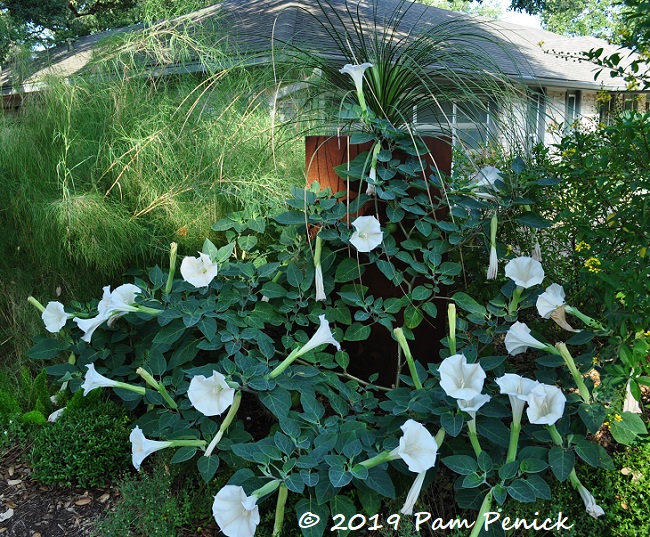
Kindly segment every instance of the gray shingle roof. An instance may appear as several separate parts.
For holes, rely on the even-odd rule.
[[[479,44],[504,74],[533,86],[556,86],[572,88],[601,88],[620,90],[625,88],[624,82],[609,78],[607,73],[594,81],[595,67],[591,64],[574,58],[582,51],[602,47],[613,53],[619,49],[593,37],[565,37],[544,30],[452,12],[408,1],[394,0],[377,0],[375,5],[371,0],[330,0],[322,3],[317,0],[224,0],[219,3],[162,25],[180,25],[190,35],[216,41],[225,39],[231,47],[251,58],[266,56],[272,44],[277,52],[292,47],[296,47],[330,56],[334,59],[341,57],[326,27],[318,22],[328,18],[351,33],[349,39],[354,39],[348,11],[368,22],[389,20],[397,8],[402,10],[398,38],[451,22],[462,23],[468,42],[481,34],[484,38]],[[88,36],[75,41],[73,51],[64,46],[43,54],[34,61],[27,76],[19,80],[14,69],[3,69],[0,78],[3,94],[35,89],[46,74],[51,73],[67,76],[89,72],[89,63],[94,49],[102,39],[119,33],[140,31],[142,26]],[[142,62],[161,72],[203,69],[196,58],[185,58],[182,64],[142,56]]]

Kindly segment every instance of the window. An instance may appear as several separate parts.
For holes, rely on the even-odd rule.
[[[545,96],[542,90],[531,92],[528,102],[527,111],[526,132],[530,149],[535,145],[544,141],[546,124],[545,118],[546,116],[545,106],[546,108]]]
[[[485,103],[459,103],[446,101],[440,103],[435,107],[421,108],[415,111],[415,122],[418,132],[425,134],[442,134],[451,136],[454,145],[459,145],[470,150],[478,150],[487,143],[490,133],[494,131],[492,116],[494,104],[489,102]]]
[[[580,91],[572,91],[570,90],[566,92],[565,119],[566,123],[572,123],[580,114]]]

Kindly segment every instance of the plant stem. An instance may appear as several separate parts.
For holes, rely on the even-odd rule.
[[[484,525],[483,519],[485,518],[485,514],[489,512],[491,508],[492,502],[492,489],[490,489],[484,499],[481,505],[478,515],[477,514],[476,522],[470,535],[470,537],[478,537]]]
[[[519,304],[520,299],[524,288],[519,286],[517,286],[513,292],[513,296],[508,308],[508,312],[511,316],[515,312]]]
[[[233,401],[226,416],[223,421],[217,433],[206,449],[204,456],[209,457],[223,436],[223,435],[234,419],[240,406],[242,395],[241,391],[237,391],[234,396]]]
[[[273,530],[272,535],[274,537],[279,537],[282,529],[284,517],[285,506],[288,495],[288,489],[284,483],[282,483],[279,488],[277,501],[275,514],[275,518]]]
[[[560,342],[555,345],[556,349],[558,350],[569,370],[578,388],[579,392],[585,403],[589,403],[591,400],[591,395],[585,383],[582,375],[578,369],[573,358],[568,349],[565,343]]]
[[[514,461],[516,458],[518,450],[518,441],[521,429],[521,425],[516,423],[512,422],[510,428],[510,437],[509,446],[506,459],[506,464]]]

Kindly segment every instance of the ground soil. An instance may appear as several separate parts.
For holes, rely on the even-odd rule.
[[[31,468],[25,461],[25,449],[16,445],[0,457],[0,537],[86,537],[91,535],[91,531],[97,520],[119,500],[119,491],[115,489],[79,489],[71,487],[50,487],[41,485],[31,477]]]

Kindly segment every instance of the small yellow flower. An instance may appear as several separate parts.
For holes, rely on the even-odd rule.
[[[585,261],[584,266],[590,271],[588,272],[597,273],[601,272],[600,265],[601,265],[601,261],[595,257],[591,257]]]
[[[650,330],[648,330],[642,334],[646,337],[650,337]]]
[[[614,419],[615,421],[620,422],[624,420],[620,414],[615,414]]]
[[[583,241],[581,241],[576,245],[575,250],[575,251],[580,252],[584,250],[591,250],[591,246],[587,243]]]
[[[599,363],[599,356],[597,355],[592,358],[592,364],[596,365],[597,364]]]

